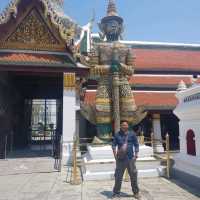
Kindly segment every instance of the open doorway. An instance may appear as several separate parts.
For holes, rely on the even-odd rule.
[[[53,156],[55,151],[56,145],[55,146],[56,141],[58,114],[58,109],[60,106],[60,101],[55,99],[33,99],[31,100],[26,100],[27,104],[28,103],[26,111],[25,110],[27,116],[28,112],[29,108],[31,112],[30,111],[31,116],[26,117],[27,121],[29,119],[31,120],[27,122],[28,124],[28,144],[31,150],[40,151],[44,151],[48,154]]]
[[[4,99],[2,99],[2,105],[5,105],[6,110],[4,115],[1,116],[5,119],[0,122],[10,122],[1,124],[1,128],[5,129],[0,130],[1,136],[6,138],[2,143],[3,154],[7,154],[7,157],[38,157],[49,156],[54,157],[58,155],[59,151],[62,133],[62,109],[63,87],[63,73],[48,73],[26,72],[7,72],[6,85],[2,91]]]

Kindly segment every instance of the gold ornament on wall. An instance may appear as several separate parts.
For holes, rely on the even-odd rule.
[[[71,90],[75,89],[76,83],[76,77],[75,73],[67,73],[65,74],[64,75],[64,89],[67,90]]]

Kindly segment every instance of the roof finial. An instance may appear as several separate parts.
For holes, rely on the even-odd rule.
[[[115,0],[109,0],[107,11],[107,16],[118,16],[116,5]]]
[[[182,91],[186,89],[187,89],[187,87],[184,81],[182,80],[181,80],[178,85],[177,91]]]

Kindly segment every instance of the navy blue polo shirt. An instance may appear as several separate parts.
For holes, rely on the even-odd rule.
[[[139,145],[137,137],[135,133],[136,132],[130,131],[128,131],[128,144],[127,155],[128,159],[132,159],[134,157],[135,153],[135,152],[139,152]],[[126,134],[124,134],[124,132],[120,130],[118,133],[116,133],[113,139],[112,146],[113,149],[116,149],[116,147],[120,148],[125,142],[126,138]]]

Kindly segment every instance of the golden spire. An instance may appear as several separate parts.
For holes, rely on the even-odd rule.
[[[54,4],[55,3],[62,8],[64,7],[64,0],[53,0]]]
[[[107,11],[107,16],[118,16],[117,10],[115,2],[115,0],[109,0]]]

